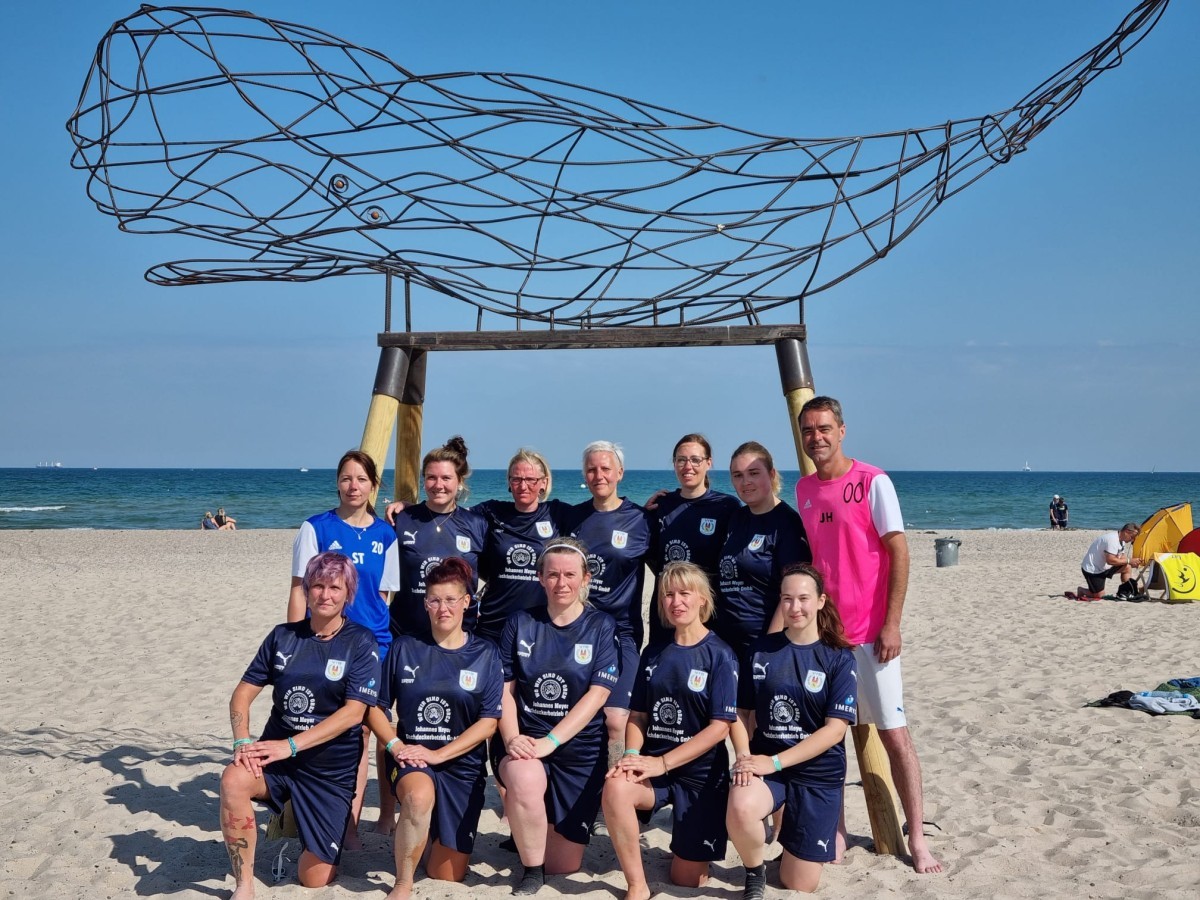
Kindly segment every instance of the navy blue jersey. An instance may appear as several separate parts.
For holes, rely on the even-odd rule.
[[[651,552],[646,561],[656,576],[666,564],[673,561],[693,562],[708,574],[715,599],[719,591],[719,565],[730,518],[741,506],[740,501],[735,497],[710,489],[697,498],[687,499],[677,490],[661,497],[655,510],[651,511],[654,527]],[[663,625],[653,608],[650,617],[650,641],[655,643],[671,639],[673,629]],[[657,576],[652,596],[658,597]]]
[[[379,645],[385,652],[391,641],[388,606],[383,594],[397,589],[400,585],[399,564],[395,532],[385,521],[377,518],[364,529],[350,525],[337,516],[336,508],[312,517],[304,522],[294,541],[292,575],[301,579],[310,560],[320,552],[335,551],[350,558],[358,573],[358,586],[354,601],[345,608],[346,616],[373,631]]]
[[[643,641],[642,600],[646,557],[649,552],[651,535],[650,518],[645,510],[626,499],[622,499],[621,505],[613,511],[598,511],[590,500],[570,508],[563,526],[563,531],[584,543],[588,550],[588,565],[591,576],[589,599],[596,608],[612,616],[620,634],[631,635],[638,649]]]
[[[770,756],[780,753],[798,743],[822,726],[828,718],[841,718],[854,725],[857,711],[857,675],[853,653],[847,649],[836,649],[820,642],[804,645],[793,644],[782,631],[755,639],[744,662],[739,684],[738,707],[755,711],[755,731],[751,738],[751,753]],[[840,742],[818,757],[783,770],[787,778],[799,778],[816,783],[842,784],[846,768],[844,741]]]
[[[741,655],[750,640],[764,633],[778,605],[783,567],[794,562],[811,562],[811,553],[802,521],[798,513],[783,501],[769,511],[756,515],[747,507],[741,507],[732,515],[719,566],[719,592],[714,629]]]
[[[736,715],[738,669],[734,652],[711,631],[695,646],[682,646],[672,642],[649,646],[642,654],[633,690],[631,709],[648,715],[642,752],[648,755],[662,755],[696,735],[714,720],[735,721]],[[700,775],[713,765],[728,768],[728,755],[723,741],[708,752],[680,770]]]
[[[271,714],[262,734],[262,740],[278,740],[308,730],[341,709],[347,700],[360,701],[369,707],[376,704],[381,676],[378,648],[373,633],[349,620],[330,641],[315,639],[309,619],[298,622],[278,625],[268,634],[241,680],[250,685],[273,687]],[[362,749],[361,723],[355,723],[344,733],[323,744],[302,751],[296,761],[303,759],[305,768],[312,773],[336,780],[343,779],[348,771],[352,783]]]
[[[456,507],[450,514],[435,514],[423,503],[407,507],[395,516],[395,530],[399,545],[401,576],[401,589],[394,595],[391,607],[392,633],[427,637],[431,634],[428,614],[424,607],[426,589],[425,576],[435,566],[447,557],[456,556],[465,560],[477,576],[478,558],[486,540],[487,522],[483,516],[465,507]],[[477,606],[472,602],[465,612],[464,627],[471,629],[474,624]],[[475,585],[471,584],[471,594],[475,594]]]
[[[378,705],[386,710],[395,705],[397,713],[397,733],[405,743],[415,743],[434,750],[452,741],[482,718],[500,719],[503,673],[497,648],[491,642],[468,634],[465,646],[453,650],[440,647],[430,639],[408,636],[397,638],[387,659]],[[465,770],[464,777],[481,773],[486,759],[486,744],[482,743],[447,765]]]
[[[484,547],[479,556],[479,575],[486,583],[479,599],[476,632],[498,641],[506,621],[513,612],[545,604],[545,593],[538,580],[536,565],[546,541],[559,534],[558,519],[570,507],[556,500],[541,502],[533,512],[519,512],[511,501],[487,500],[472,508],[487,519],[488,528]]]
[[[537,738],[546,736],[594,684],[613,689],[619,678],[619,662],[614,623],[611,617],[590,606],[585,606],[580,616],[566,627],[553,624],[545,608],[520,611],[508,620],[501,639],[500,650],[504,682],[515,681],[520,733]],[[604,711],[602,707],[576,737],[602,741],[605,735]]]

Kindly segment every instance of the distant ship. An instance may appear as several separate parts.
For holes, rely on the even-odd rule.
[[[62,463],[59,461],[46,462],[44,461],[36,464],[36,468],[62,468]]]
[[[307,473],[309,471],[308,468],[303,467],[299,469],[299,472],[303,473]]]
[[[1026,472],[1030,472],[1032,471],[1027,459],[1024,466],[1022,471]]]

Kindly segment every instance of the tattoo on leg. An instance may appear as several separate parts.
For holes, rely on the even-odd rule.
[[[226,840],[230,864],[232,873],[235,879],[235,883],[242,883],[244,861],[241,855],[241,850],[247,849],[249,845],[248,841],[244,838]]]

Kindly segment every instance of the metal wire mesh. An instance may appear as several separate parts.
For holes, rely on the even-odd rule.
[[[114,24],[101,41],[68,129],[76,146],[71,165],[88,172],[88,196],[128,232],[189,234],[231,248],[230,258],[187,259],[156,265],[145,276],[163,286],[259,280],[303,281],[348,274],[389,273],[476,308],[476,329],[498,321],[584,327],[758,323],[762,315],[828,288],[884,256],[948,198],[1015,154],[1076,101],[1089,81],[1116,65],[1159,22],[1168,0],[1145,0],[1107,38],[1053,74],[1005,111],[928,127],[856,137],[801,139],[756,134],[610,93],[537,76],[490,73],[412,74],[383,55],[311,28],[222,9],[147,6]]]

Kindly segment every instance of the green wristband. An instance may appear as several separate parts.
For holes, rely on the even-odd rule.
[[[557,736],[555,736],[553,732],[549,732],[545,737],[557,748],[561,747],[561,742]]]
[[[298,753],[298,749],[292,737],[288,736],[287,741],[291,751],[291,757],[295,757]]]
[[[385,745],[385,752],[390,753],[393,746],[400,742],[400,738],[396,737],[387,742]]]
[[[624,751],[623,756],[640,756],[640,749],[630,748]]]
[[[232,746],[234,751],[243,746],[254,743],[254,738],[248,738],[235,739]]]
[[[775,771],[778,772],[782,771],[782,767],[783,768],[778,755],[773,755],[771,758]]]

